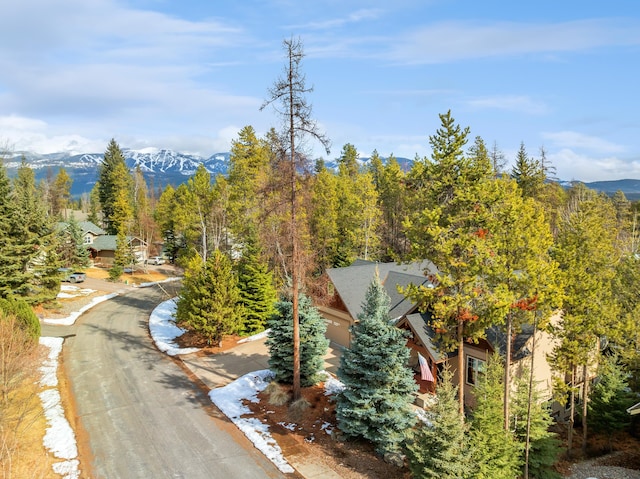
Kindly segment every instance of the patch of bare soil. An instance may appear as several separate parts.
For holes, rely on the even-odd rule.
[[[325,393],[323,384],[303,389],[302,395],[310,406],[299,413],[292,412],[288,405],[278,406],[269,403],[269,395],[264,391],[258,395],[259,403],[247,402],[246,406],[253,412],[253,416],[269,425],[269,429],[283,451],[285,458],[303,454],[307,457],[313,455],[314,462],[322,463],[341,477],[347,479],[388,479],[395,478],[406,479],[410,476],[407,468],[399,468],[389,464],[376,454],[372,445],[365,441],[353,441],[341,442],[332,438],[331,431],[336,428],[335,405]],[[290,395],[290,388],[284,387],[285,391]]]

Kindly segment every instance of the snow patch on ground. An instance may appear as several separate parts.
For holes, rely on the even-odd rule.
[[[254,402],[258,402],[257,396],[259,392],[265,389],[273,375],[270,370],[262,370],[244,375],[232,383],[226,386],[212,390],[209,394],[211,400],[247,437],[250,441],[272,461],[282,473],[293,473],[294,469],[290,466],[282,454],[282,450],[269,432],[268,426],[263,424],[256,417],[245,417],[251,414],[250,409],[242,404],[244,399]]]
[[[237,342],[239,344],[263,339],[267,337],[270,330],[268,329],[264,331],[242,339]]]
[[[39,394],[43,407],[48,426],[43,439],[43,446],[57,458],[65,460],[52,465],[54,472],[63,476],[64,479],[78,479],[80,476],[77,445],[74,433],[64,414],[59,393],[57,388],[58,381],[56,375],[58,364],[58,358],[62,348],[63,338],[40,337],[40,344],[50,349],[47,358],[40,369],[41,373],[40,386],[49,388],[42,391]]]
[[[68,317],[59,319],[43,319],[44,323],[56,325],[73,325],[79,316],[80,316],[86,311],[96,305],[102,302],[117,296],[117,293],[112,293],[106,295],[94,298],[90,303],[82,307],[79,311],[71,313]]]
[[[181,354],[188,354],[199,351],[199,348],[180,348],[173,340],[187,331],[176,326],[173,319],[176,309],[176,302],[172,299],[164,302],[157,306],[151,314],[149,321],[149,327],[151,336],[159,350],[169,355],[173,356]]]

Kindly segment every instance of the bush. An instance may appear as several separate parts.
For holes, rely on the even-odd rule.
[[[122,266],[115,264],[108,270],[109,275],[109,279],[112,281],[117,281],[122,275],[124,271]]]
[[[5,317],[8,316],[15,316],[18,324],[27,334],[34,341],[40,337],[41,331],[40,321],[29,304],[22,300],[16,300],[0,298],[0,311],[4,312]]]

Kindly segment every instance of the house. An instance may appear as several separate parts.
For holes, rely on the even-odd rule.
[[[416,403],[422,405],[435,390],[438,373],[448,360],[457,386],[458,376],[458,351],[444,352],[438,345],[436,332],[429,326],[429,314],[418,311],[418,305],[400,293],[399,289],[406,287],[410,284],[419,285],[429,285],[428,275],[437,273],[437,269],[433,263],[426,261],[411,264],[377,263],[359,260],[349,267],[328,269],[327,274],[330,281],[328,299],[317,306],[327,323],[327,337],[338,346],[348,347],[351,340],[350,328],[356,321],[361,311],[366,292],[377,271],[383,285],[391,300],[390,316],[397,326],[410,332],[407,345],[411,350],[409,365],[414,371],[419,390]],[[505,354],[506,335],[497,328],[492,328],[486,332],[485,338],[475,343],[469,342],[464,345],[465,380],[463,386],[466,405],[472,407],[474,403],[473,388],[483,371],[489,355],[495,352]],[[543,399],[551,400],[553,374],[547,358],[554,345],[550,335],[541,331],[535,331],[534,379]],[[512,377],[516,377],[531,365],[531,353],[534,349],[534,329],[526,326],[513,340],[512,363]],[[419,362],[420,355],[425,359],[434,381],[423,380]],[[557,413],[563,407],[556,404]]]
[[[83,243],[87,248],[89,252],[90,258],[95,264],[101,264],[107,266],[111,266],[114,262],[116,246],[116,235],[110,235],[104,230],[90,221],[81,221],[77,223],[82,233]],[[144,262],[148,256],[148,247],[146,242],[134,236],[127,236],[127,241],[136,259],[136,263]]]

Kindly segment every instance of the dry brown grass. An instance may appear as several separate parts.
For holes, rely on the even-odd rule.
[[[132,273],[124,273],[120,278],[120,282],[127,282],[130,284],[138,284],[148,282],[152,282],[161,281],[167,278],[166,274],[157,271],[147,270],[146,272],[142,269],[137,269]],[[107,280],[109,279],[109,270],[106,268],[91,267],[85,271],[87,277],[91,278]]]
[[[5,316],[0,311],[0,469],[3,479],[18,478],[36,478],[51,477],[51,462],[42,444],[46,424],[41,404],[38,396],[37,373],[41,359],[36,342],[30,341],[13,316]]]

